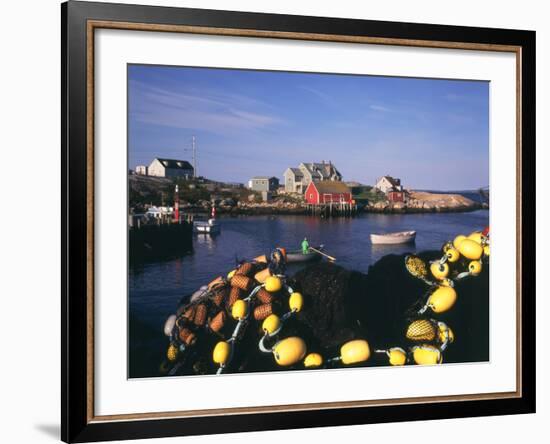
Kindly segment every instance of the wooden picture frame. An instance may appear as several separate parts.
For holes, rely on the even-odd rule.
[[[298,428],[527,413],[535,412],[535,71],[535,32],[525,31],[312,17],[69,1],[62,6],[62,271],[62,439],[66,442],[79,442]],[[269,406],[261,407],[104,416],[94,416],[94,44],[94,31],[103,28],[140,31],[153,31],[318,41],[508,52],[517,54],[517,136],[517,231],[516,235],[517,305],[517,388],[515,392],[420,398],[404,398],[379,401],[355,401],[318,404]]]

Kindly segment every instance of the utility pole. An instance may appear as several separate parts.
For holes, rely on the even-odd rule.
[[[192,139],[192,149],[194,174],[194,178],[196,178],[198,177],[197,172],[197,167],[196,148],[195,137],[193,134]]]

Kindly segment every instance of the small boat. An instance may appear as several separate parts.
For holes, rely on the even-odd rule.
[[[206,221],[196,220],[193,223],[193,228],[196,233],[203,234],[217,234],[221,231],[221,226],[219,222],[215,219],[210,218]]]
[[[372,244],[398,244],[411,243],[415,241],[416,231],[403,231],[399,232],[380,234],[371,234],[370,237]]]
[[[286,263],[299,263],[316,261],[321,259],[321,255],[318,253],[310,249],[305,255],[301,250],[297,250],[287,251],[286,256]],[[323,245],[314,248],[321,251],[323,249]]]

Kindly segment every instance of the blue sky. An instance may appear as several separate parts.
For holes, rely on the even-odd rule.
[[[476,188],[489,185],[489,84],[484,82],[322,74],[130,65],[128,71],[129,168],[150,163],[155,156],[191,160],[191,137],[196,136],[199,174],[212,179],[245,183],[251,176],[264,175],[282,177],[284,170],[301,162],[331,160],[346,179],[373,185],[377,177],[386,174],[400,177],[406,188],[452,190]]]

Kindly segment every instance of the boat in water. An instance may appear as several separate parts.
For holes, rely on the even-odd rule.
[[[294,250],[286,252],[286,263],[298,263],[311,262],[316,261],[321,259],[321,255],[319,253],[311,249],[309,249],[307,253],[303,254],[302,250]],[[322,251],[324,245],[319,245],[321,246],[315,247],[316,250]]]
[[[372,244],[384,244],[388,245],[399,244],[411,243],[415,241],[416,231],[403,231],[399,232],[380,234],[371,234],[370,237]]]
[[[221,230],[221,226],[219,222],[215,219],[211,218],[207,220],[193,220],[193,229],[195,233],[204,234],[219,234]]]

